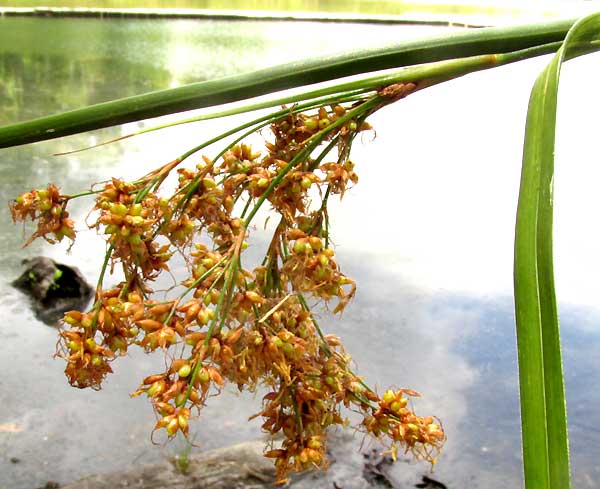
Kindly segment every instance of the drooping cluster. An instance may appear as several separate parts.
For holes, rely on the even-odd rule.
[[[19,220],[24,221],[28,218],[37,223],[36,231],[32,235],[27,241],[25,245],[29,244],[38,237],[42,237],[51,243],[60,242],[65,237],[70,238],[72,241],[75,237],[74,224],[66,210],[67,196],[61,195],[59,189],[51,183],[46,189],[35,189],[18,196],[13,203],[9,206],[14,223]]]
[[[363,413],[362,431],[387,441],[394,456],[399,447],[433,463],[446,435],[433,417],[419,417],[409,408],[408,396],[418,395],[407,389],[387,390],[381,397],[350,369],[351,360],[338,337],[323,334],[308,304],[336,302],[332,312],[342,312],[356,292],[356,282],[341,272],[329,238],[327,203],[331,195],[343,196],[349,186],[358,182],[354,164],[349,158],[351,142],[358,132],[371,129],[364,119],[370,113],[357,102],[351,105],[334,104],[305,114],[292,107],[271,121],[272,141],[267,142],[264,156],[245,144],[228,146],[215,161],[205,156],[192,168],[182,166],[180,158],[130,183],[114,177],[94,192],[96,219],[92,225],[107,241],[107,255],[93,306],[87,311],[66,312],[56,355],[66,360],[66,377],[74,387],[99,389],[105,376],[112,372],[110,363],[136,345],[149,353],[159,350],[167,352],[166,370],[145,377],[133,396],[147,395],[158,417],[152,436],[188,435],[190,418],[199,414],[211,395],[218,394],[226,383],[251,392],[260,386],[268,391],[257,414],[264,419],[262,428],[273,437],[264,455],[275,460],[278,483],[286,480],[290,472],[327,467],[326,447],[328,427],[345,424],[343,407]],[[68,200],[52,185],[46,190],[32,191],[16,199],[11,208],[14,220],[29,218],[39,221],[35,236],[74,237],[65,207]],[[242,263],[253,216],[263,203],[270,205],[279,219],[261,265],[247,270]],[[175,254],[180,254],[187,266],[187,276],[178,278],[180,287],[160,300],[153,293],[153,284]],[[108,263],[111,272],[120,265],[125,280],[109,289],[102,288]],[[172,171],[179,177],[174,191],[166,196],[160,186]]]

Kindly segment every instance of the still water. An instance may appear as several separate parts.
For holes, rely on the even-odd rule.
[[[518,392],[512,296],[512,242],[525,114],[530,86],[548,58],[474,75],[418,93],[373,116],[376,138],[365,136],[353,155],[362,181],[331,209],[334,239],[340,266],[359,283],[358,295],[341,318],[322,317],[328,331],[341,335],[362,376],[379,387],[411,387],[424,395],[413,404],[418,413],[439,415],[449,438],[433,476],[452,488],[503,488],[521,485]],[[0,124],[8,123],[123,96],[247,71],[311,55],[429,35],[432,29],[341,24],[133,20],[0,19]],[[148,435],[155,419],[146,400],[128,398],[141,378],[162,368],[163,359],[133,353],[115,364],[115,372],[101,392],[78,391],[67,386],[60,361],[52,360],[57,332],[34,319],[22,295],[8,285],[19,273],[22,258],[42,254],[79,267],[92,283],[96,280],[103,257],[103,244],[93,232],[81,233],[72,251],[38,242],[23,250],[21,229],[12,225],[7,207],[0,214],[0,311],[5,320],[0,325],[0,489],[34,488],[50,480],[66,483],[94,472],[112,471],[174,455],[182,445],[152,446]],[[574,488],[600,488],[600,393],[600,310],[597,306],[600,238],[597,223],[600,200],[597,190],[599,145],[595,115],[600,112],[598,57],[573,61],[565,68],[560,102],[556,187],[556,272],[563,334]],[[50,156],[133,131],[138,124],[0,151],[0,201],[6,202],[22,191],[59,181],[64,192],[71,194],[111,175],[130,178],[143,174],[235,124],[227,119],[187,126],[64,157]],[[193,429],[195,443],[203,450],[260,437],[259,422],[245,420],[258,409],[259,399],[227,392],[212,399]],[[329,474],[314,484],[331,488],[336,481],[346,489],[367,487],[360,474],[360,436],[342,438]],[[398,462],[392,472],[399,487],[413,487],[429,467]],[[71,208],[82,228],[90,202]]]

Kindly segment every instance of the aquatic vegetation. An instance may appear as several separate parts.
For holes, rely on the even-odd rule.
[[[13,220],[35,220],[37,227],[29,241],[40,236],[51,242],[76,238],[66,207],[73,198],[93,198],[91,227],[104,237],[107,250],[91,310],[66,312],[56,355],[66,362],[66,376],[73,387],[99,389],[104,378],[113,371],[110,364],[136,345],[149,353],[163,351],[168,361],[165,370],[146,376],[133,396],[147,395],[158,417],[151,436],[189,435],[190,422],[227,382],[241,390],[267,389],[260,410],[251,417],[263,417],[263,429],[273,436],[264,453],[275,461],[278,482],[285,482],[290,472],[326,467],[327,428],[346,424],[342,407],[361,413],[358,430],[387,442],[393,458],[399,450],[434,464],[446,437],[439,419],[415,414],[410,399],[419,395],[411,389],[394,387],[379,394],[350,368],[350,358],[340,338],[323,332],[313,312],[316,305],[325,305],[334,314],[342,313],[354,296],[357,284],[343,273],[330,236],[328,202],[357,184],[361,163],[351,160],[352,141],[362,132],[372,129],[367,119],[372,113],[415,92],[469,73],[559,51],[533,88],[529,110],[515,243],[515,294],[521,394],[525,480],[527,488],[569,488],[569,465],[563,378],[552,269],[552,194],[554,132],[559,69],[564,60],[599,49],[600,14],[579,21],[462,33],[397,48],[395,57],[387,50],[270,69],[254,74],[117,101],[0,129],[0,147],[27,143],[169,112],[220,103],[349,74],[410,64],[406,68],[189,119],[182,123],[276,107],[274,111],[208,140],[168,163],[131,182],[114,177],[76,195],[62,195],[55,185],[22,194],[11,205]],[[260,208],[268,207],[274,228],[263,260],[258,266],[247,267],[247,250]],[[177,255],[187,264],[177,286],[159,301],[153,287],[158,277],[171,272],[170,264]],[[267,127],[271,133],[259,150],[244,142],[248,136]],[[212,157],[201,152],[231,136],[236,138]],[[106,274],[119,270],[124,280],[105,290]],[[174,189],[167,184],[170,176],[176,179]]]
[[[204,155],[193,167],[183,165],[193,158],[180,158],[130,183],[113,177],[79,196],[61,195],[55,185],[23,194],[10,206],[15,220],[32,219],[38,225],[33,237],[44,237],[53,242],[66,237],[75,241],[75,232],[62,232],[70,199],[91,196],[95,199],[89,223],[108,243],[104,266],[91,310],[66,312],[56,355],[66,361],[65,373],[71,386],[100,389],[104,378],[113,371],[110,364],[136,345],[149,353],[159,350],[165,353],[169,367],[145,378],[133,396],[147,395],[158,417],[153,432],[163,431],[169,439],[180,432],[187,437],[191,418],[197,417],[210,396],[218,394],[226,383],[251,392],[259,386],[268,389],[257,415],[264,419],[262,428],[273,437],[264,456],[275,459],[278,482],[285,482],[289,472],[327,466],[326,445],[328,427],[346,424],[343,407],[363,414],[358,429],[388,442],[390,452],[407,451],[433,464],[446,436],[440,422],[432,416],[416,416],[408,400],[420,394],[401,387],[378,394],[350,369],[350,358],[339,337],[323,333],[308,305],[327,304],[334,314],[341,313],[355,295],[356,283],[342,272],[330,239],[327,203],[358,182],[355,164],[350,159],[351,142],[360,132],[372,130],[365,118],[375,110],[403,97],[416,86],[391,85],[378,92],[340,104],[319,105],[309,110],[296,106],[284,107],[268,120],[272,137],[259,152],[245,143],[228,145],[215,160]],[[258,209],[267,204],[278,221],[261,265],[251,269],[244,268],[246,250]],[[177,255],[185,262],[188,274],[178,279],[181,289],[158,301],[152,284],[163,273],[170,273],[170,263]],[[125,280],[109,290],[103,287],[106,271],[120,268]],[[170,174],[177,175],[176,187],[165,190],[162,185]],[[277,434],[285,436],[281,443],[274,441]]]

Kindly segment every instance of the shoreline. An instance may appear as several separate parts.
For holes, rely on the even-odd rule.
[[[206,20],[251,21],[304,21],[329,23],[333,22],[338,23],[391,24],[476,28],[487,27],[486,23],[473,23],[456,20],[429,18],[409,18],[393,15],[370,15],[347,13],[289,12],[279,11],[239,10],[186,9],[128,8],[119,9],[111,8],[30,7],[0,7],[0,19],[6,17],[45,17],[104,18],[177,19]]]

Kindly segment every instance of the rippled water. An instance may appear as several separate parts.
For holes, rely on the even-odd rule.
[[[358,296],[341,318],[321,317],[327,329],[342,336],[362,375],[381,389],[389,385],[418,389],[424,396],[413,404],[417,412],[438,414],[449,436],[434,476],[451,488],[517,488],[521,482],[517,371],[512,296],[512,244],[523,130],[529,90],[547,58],[475,75],[417,93],[372,117],[377,137],[364,137],[354,155],[361,181],[331,212],[337,255],[342,268],[359,282]],[[0,124],[123,96],[246,71],[314,54],[429,35],[430,29],[303,23],[69,20],[65,19],[0,19]],[[71,253],[38,242],[23,251],[21,228],[13,226],[7,208],[0,214],[0,310],[5,320],[0,326],[0,488],[33,488],[51,480],[69,482],[93,472],[110,471],[174,454],[179,446],[154,447],[148,438],[154,419],[146,400],[128,398],[142,377],[161,368],[164,360],[135,353],[119,361],[101,393],[80,391],[67,386],[60,361],[51,360],[57,332],[34,319],[22,295],[8,285],[20,272],[20,260],[40,253],[77,266],[94,282],[103,257],[103,245],[93,232],[82,233]],[[560,101],[556,187],[556,272],[563,334],[574,488],[600,488],[599,378],[600,313],[597,306],[600,236],[596,222],[599,208],[597,115],[598,56],[571,62],[565,69]],[[7,202],[19,192],[57,181],[70,194],[110,175],[128,178],[143,174],[235,123],[226,119],[147,135],[123,143],[65,157],[52,157],[52,153],[80,147],[134,130],[137,124],[0,151],[0,200]],[[258,409],[259,399],[227,393],[211,401],[194,427],[195,443],[204,449],[260,437],[259,422],[245,420]],[[412,487],[428,467],[401,463],[392,472],[400,487]],[[361,486],[360,478],[349,480],[340,461],[322,487],[342,477],[345,489]],[[82,203],[72,209],[81,224],[88,210]],[[351,451],[359,448],[359,439],[344,442]]]

